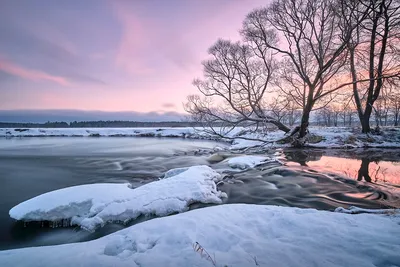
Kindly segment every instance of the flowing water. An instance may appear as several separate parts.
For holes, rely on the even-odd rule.
[[[229,195],[224,203],[246,203],[279,205],[332,210],[336,207],[354,205],[366,208],[380,208],[400,204],[398,196],[400,192],[400,150],[357,150],[351,151],[329,150],[271,150],[265,155],[278,157],[281,163],[269,163],[250,170],[232,170],[225,161],[210,164],[208,159],[216,146],[227,147],[223,144],[209,141],[150,138],[59,138],[44,138],[0,139],[0,249],[59,244],[91,240],[126,227],[118,224],[110,224],[91,234],[76,227],[58,228],[42,227],[38,224],[17,222],[9,218],[8,212],[12,207],[25,200],[46,192],[70,186],[92,183],[107,182],[116,183],[129,182],[135,187],[158,179],[166,171],[173,168],[206,164],[223,173],[225,177],[219,188]],[[237,156],[229,152],[223,152],[224,157]],[[150,218],[140,218],[130,224],[145,220]],[[192,208],[200,208],[204,205],[192,205]]]

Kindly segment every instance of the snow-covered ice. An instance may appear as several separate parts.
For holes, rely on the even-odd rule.
[[[285,267],[293,266],[300,267],[318,266],[329,267],[353,267],[400,266],[400,217],[396,215],[359,214],[355,215],[309,209],[243,204],[229,204],[199,209],[176,215],[155,219],[138,224],[93,241],[87,242],[45,247],[39,247],[0,251],[0,266],[35,267],[58,266],[62,267],[91,266],[104,267],[109,266],[120,267],[133,266],[150,267],[161,266],[165,267],[214,266],[204,251],[208,252],[217,267],[248,267],[262,266]],[[202,247],[195,252],[193,248],[197,241]]]
[[[348,208],[339,207],[335,209],[335,212],[351,214],[369,213],[380,214],[396,214],[394,213],[400,212],[400,210],[392,209],[366,209],[353,206],[351,206]]]
[[[28,221],[56,221],[66,219],[71,219],[71,224],[78,225],[90,231],[110,221],[126,221],[137,218],[138,216],[152,214],[158,216],[163,216],[188,210],[189,205],[197,202],[218,204],[222,202],[221,198],[227,195],[217,189],[216,183],[222,179],[221,175],[207,166],[193,166],[185,170],[175,171],[174,175],[167,175],[167,178],[152,182],[134,189],[130,188],[129,184],[93,184],[70,187],[46,193],[23,202],[11,209],[9,213],[13,219]]]
[[[198,138],[210,136],[210,135],[200,131],[200,129],[189,127],[184,127],[170,128],[165,128],[0,128],[0,136],[7,137],[41,137],[49,136],[56,137],[54,136],[65,137],[79,137],[124,136],[129,136],[136,137],[134,136],[157,137],[189,137]]]
[[[176,168],[169,170],[164,174],[163,178],[167,178],[178,175],[179,174],[188,170],[190,168],[188,167],[184,167],[182,168]]]
[[[231,158],[228,161],[229,166],[232,168],[241,168],[239,169],[253,168],[256,166],[260,165],[267,162],[274,161],[271,158],[263,156],[251,155],[248,155],[244,156],[239,156]]]
[[[230,148],[234,150],[237,150],[249,148],[258,146],[263,145],[264,142],[262,141],[249,140],[241,139],[235,139],[232,144]]]

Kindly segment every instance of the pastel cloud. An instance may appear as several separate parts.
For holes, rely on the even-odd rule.
[[[0,70],[12,75],[13,75],[26,79],[33,81],[48,81],[60,84],[61,85],[66,86],[70,84],[68,80],[64,77],[56,76],[40,71],[31,69],[27,69],[19,66],[11,62],[9,62],[0,59]]]
[[[266,0],[168,0],[136,1],[106,0],[66,1],[60,4],[51,0],[43,0],[39,2],[23,0],[6,2],[0,10],[0,36],[4,37],[0,43],[0,55],[6,56],[7,61],[0,60],[0,77],[0,105],[5,109],[75,109],[113,111],[131,111],[150,112],[160,110],[183,112],[183,104],[187,95],[197,92],[191,84],[192,79],[201,75],[202,71],[201,61],[207,58],[207,49],[219,38],[236,40],[240,38],[238,31],[245,15],[253,9],[266,4]],[[18,81],[11,76],[21,77]],[[64,89],[61,97],[59,88]]]
[[[149,44],[149,37],[144,28],[144,22],[135,17],[133,13],[129,11],[129,6],[125,3],[121,1],[116,1],[112,3],[115,14],[121,25],[122,31],[121,41],[117,50],[116,59],[116,65],[134,74],[142,74],[151,72],[151,69],[142,58],[145,54],[146,48]]]

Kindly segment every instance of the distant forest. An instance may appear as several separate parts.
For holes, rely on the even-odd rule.
[[[68,123],[66,122],[59,122],[55,122],[37,123],[16,123],[0,122],[0,128],[13,128],[17,127],[22,128],[89,128],[108,128],[141,127],[191,127],[196,126],[196,123],[192,122],[177,121],[163,122],[148,122],[126,121],[82,121],[78,122],[76,121]]]

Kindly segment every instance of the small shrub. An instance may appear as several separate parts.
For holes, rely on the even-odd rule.
[[[351,135],[347,137],[344,141],[345,144],[355,144],[357,140],[356,136],[352,135]]]
[[[374,142],[375,142],[375,140],[372,136],[368,136],[366,139],[366,141],[371,143]]]
[[[321,136],[317,135],[312,135],[310,134],[307,138],[308,143],[309,143],[313,144],[318,143],[324,140],[325,139]]]
[[[88,136],[91,137],[100,137],[100,134],[98,133],[92,133]]]

